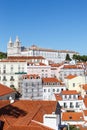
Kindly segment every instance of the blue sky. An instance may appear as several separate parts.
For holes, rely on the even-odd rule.
[[[6,52],[7,48],[7,44],[11,36],[14,43],[16,36],[19,36],[22,45],[28,47],[34,44],[40,47],[55,49],[62,50],[71,50],[79,52],[80,54],[84,54],[87,55],[87,6],[87,0],[0,0],[0,51],[2,51]]]

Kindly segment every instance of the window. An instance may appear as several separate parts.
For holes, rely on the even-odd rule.
[[[14,81],[13,75],[12,77],[11,75],[10,81]]]
[[[70,108],[73,108],[74,107],[72,102],[70,102]]]
[[[6,65],[3,65],[3,69],[6,69]]]
[[[69,98],[71,98],[71,95],[69,95]]]
[[[72,116],[70,116],[69,119],[72,119]]]
[[[11,73],[13,70],[13,65],[11,65]]]
[[[25,88],[25,92],[28,93],[28,88]]]
[[[59,89],[57,89],[57,92],[59,92]]]
[[[25,86],[28,86],[28,83],[26,81]]]
[[[6,72],[6,70],[3,70],[4,75]]]
[[[67,108],[67,105],[68,104],[64,103],[64,108]]]
[[[63,89],[60,90],[63,91]]]
[[[55,89],[53,89],[53,92],[55,92]]]
[[[76,108],[80,107],[79,106],[79,103],[77,101],[76,103]]]
[[[73,83],[73,87],[75,87],[75,83]]]
[[[46,92],[46,89],[44,89],[44,92]]]
[[[3,81],[7,81],[6,76],[3,76]]]
[[[76,99],[76,95],[73,95],[73,98]]]
[[[50,89],[48,89],[48,92],[50,92]]]
[[[65,95],[65,100],[67,97],[67,95]]]

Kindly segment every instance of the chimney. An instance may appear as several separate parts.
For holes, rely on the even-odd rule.
[[[10,103],[13,103],[14,102],[14,98],[13,100],[12,96],[9,97]]]

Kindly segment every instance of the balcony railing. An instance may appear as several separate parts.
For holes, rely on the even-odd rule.
[[[27,74],[27,72],[15,72],[15,74]]]

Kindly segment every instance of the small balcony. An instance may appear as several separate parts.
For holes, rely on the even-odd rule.
[[[15,72],[15,74],[27,74],[27,72]]]

